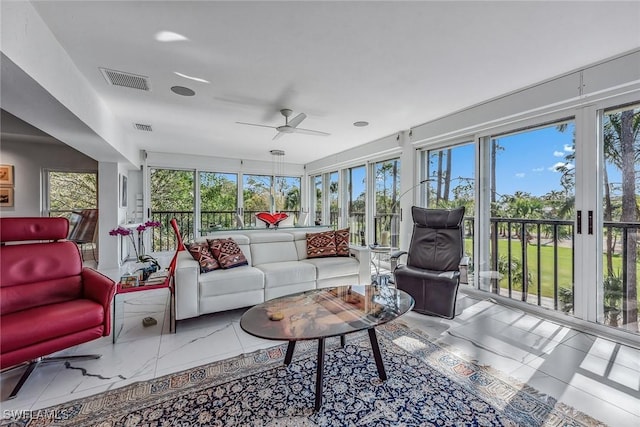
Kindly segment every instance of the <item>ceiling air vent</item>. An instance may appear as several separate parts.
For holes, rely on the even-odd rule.
[[[134,123],[134,127],[138,130],[140,131],[144,131],[151,132],[152,130],[152,126],[147,124]]]
[[[119,86],[142,90],[146,91],[150,91],[150,85],[148,77],[124,72],[107,69],[103,68],[99,68],[108,83],[115,86]]]

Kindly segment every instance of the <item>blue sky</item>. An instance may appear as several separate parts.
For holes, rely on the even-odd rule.
[[[517,191],[527,192],[535,196],[541,196],[553,190],[562,190],[560,183],[562,173],[558,171],[558,167],[564,165],[571,169],[576,166],[571,162],[567,161],[566,156],[573,153],[573,139],[575,127],[572,121],[564,132],[559,131],[553,126],[498,138],[498,144],[506,149],[497,152],[496,161],[496,191],[500,194],[513,194]]]
[[[576,166],[567,160],[566,155],[573,153],[573,142],[575,125],[572,121],[567,123],[566,129],[562,132],[554,125],[543,128],[529,130],[519,133],[498,137],[499,145],[505,148],[497,152],[496,171],[497,193],[501,195],[513,194],[517,191],[525,192],[535,196],[541,196],[553,190],[558,191],[564,190],[560,184],[561,174],[558,170],[558,166],[568,163],[568,167],[572,168]],[[474,144],[468,144],[453,148],[452,176],[455,178],[474,178]],[[354,175],[354,190],[355,196],[364,190],[364,168]],[[621,173],[616,167],[608,166],[610,183],[621,183]],[[459,185],[459,181],[454,180],[453,186]]]
[[[562,190],[560,183],[561,173],[557,171],[558,166],[566,164],[571,168],[575,166],[571,162],[567,162],[566,155],[573,153],[572,144],[574,127],[572,122],[563,133],[552,127],[527,131],[522,133],[507,135],[497,138],[499,146],[503,148],[498,150],[496,156],[496,192],[502,195],[513,194],[517,191],[529,193],[535,196],[541,196],[553,190]],[[453,162],[452,177],[473,177],[474,157],[474,146],[471,144],[455,148],[452,156]]]
[[[553,190],[559,191],[563,189],[560,183],[561,173],[556,168],[563,164],[567,164],[566,155],[572,153],[573,140],[575,127],[573,122],[569,122],[565,131],[561,132],[554,126],[531,130],[516,134],[506,135],[498,138],[499,145],[505,148],[497,152],[496,161],[496,189],[498,194],[513,194],[517,191],[527,192],[535,196],[541,196]],[[452,177],[473,177],[474,157],[474,144],[470,144],[454,148],[452,173]],[[621,182],[620,172],[614,167],[608,167],[610,182]],[[570,161],[568,167],[576,167]]]

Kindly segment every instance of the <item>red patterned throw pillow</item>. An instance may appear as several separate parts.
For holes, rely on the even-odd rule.
[[[336,250],[335,231],[326,231],[328,232],[312,233],[307,233],[307,257],[312,258],[332,256],[336,256]]]
[[[349,244],[350,228],[335,230],[336,254],[337,256],[348,257],[350,254],[349,248]]]
[[[200,242],[198,243],[193,243],[187,246],[187,248],[192,257],[200,264],[200,273],[206,273],[220,268],[220,265],[211,252],[209,246],[207,242]]]
[[[208,240],[211,251],[216,258],[223,269],[227,269],[244,265],[248,265],[248,261],[237,244],[233,239],[229,238],[230,239],[218,239]]]

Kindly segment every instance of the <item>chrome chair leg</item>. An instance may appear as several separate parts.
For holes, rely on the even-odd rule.
[[[103,355],[97,354],[92,354],[88,355],[77,355],[67,356],[45,357],[41,357],[28,362],[27,367],[8,397],[7,400],[15,398],[29,377],[40,364],[45,364],[73,360],[84,360],[99,359]],[[25,365],[21,364],[7,369],[3,372],[19,368]]]

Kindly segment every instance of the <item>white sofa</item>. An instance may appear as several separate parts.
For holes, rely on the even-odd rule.
[[[306,233],[318,231],[282,230],[265,229],[236,232],[216,232],[197,240],[233,237],[247,259],[249,265],[226,269],[221,269],[201,274],[198,262],[194,260],[188,251],[179,251],[175,275],[175,320],[182,320],[220,311],[250,306],[287,294],[329,286],[370,283],[371,275],[369,247],[350,246],[350,257],[307,258]]]

